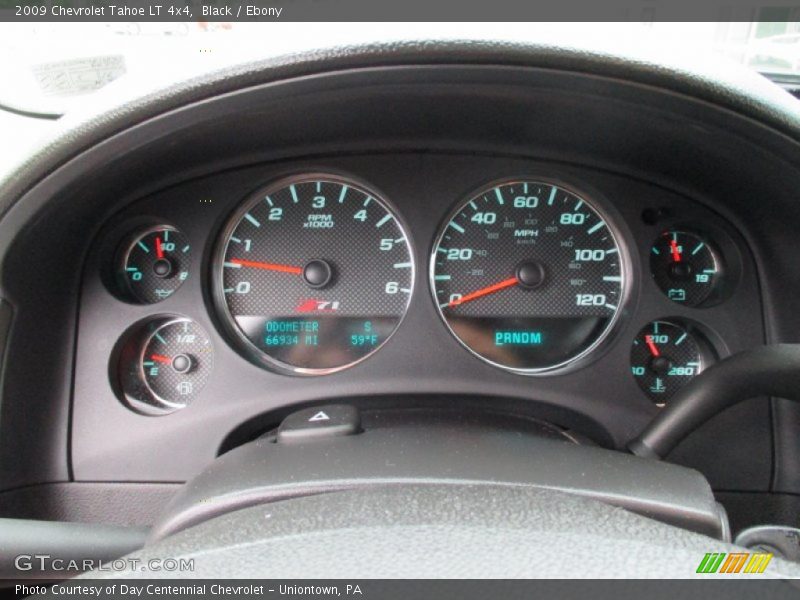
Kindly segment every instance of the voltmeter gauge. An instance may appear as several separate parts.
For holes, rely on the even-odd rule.
[[[138,233],[124,247],[121,255],[119,276],[123,284],[125,295],[138,303],[147,304],[159,302],[171,296],[182,284],[187,279],[190,262],[190,245],[186,236],[175,228],[168,226],[158,226]]]
[[[703,336],[693,328],[675,322],[658,320],[650,323],[641,330],[634,340],[631,351],[631,367],[633,376],[641,389],[654,403],[662,406],[682,387],[707,367],[713,358],[710,346]]]
[[[688,306],[699,306],[708,302],[718,288],[723,275],[723,266],[718,252],[710,243],[696,234],[683,231],[672,230],[663,233],[654,243],[651,248],[650,260],[651,270],[654,280],[665,295],[674,302]]]
[[[207,334],[202,327],[190,319],[179,317],[164,317],[152,321],[139,329],[127,343],[121,354],[119,366],[122,385],[126,401],[132,409],[147,414],[165,414],[183,408],[192,402],[208,381],[213,367],[213,349]]]

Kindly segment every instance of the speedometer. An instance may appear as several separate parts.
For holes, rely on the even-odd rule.
[[[259,364],[299,374],[326,374],[351,365],[374,353],[396,329],[404,315],[413,290],[414,262],[406,233],[384,200],[375,192],[356,182],[329,175],[308,175],[279,181],[248,198],[225,227],[214,269],[215,300],[222,313],[223,324],[243,350]]]
[[[627,290],[625,257],[608,220],[588,198],[553,183],[536,180],[504,181],[483,189],[458,206],[444,225],[437,239],[431,259],[431,284],[441,316],[457,339],[473,353],[492,364],[517,372],[535,374],[566,367],[586,355],[603,341],[615,325]]]

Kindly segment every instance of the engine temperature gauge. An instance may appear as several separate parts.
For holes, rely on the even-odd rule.
[[[654,321],[643,328],[633,342],[631,353],[631,363],[632,373],[639,386],[652,401],[659,405],[664,405],[670,397],[706,367],[711,360],[710,347],[703,337],[691,328],[669,321]]]
[[[123,390],[128,404],[137,411],[147,414],[165,414],[187,406],[208,382],[213,365],[213,350],[209,339],[203,328],[190,319],[178,317],[166,317],[154,320],[137,332],[123,350],[119,366]]]
[[[187,277],[190,261],[190,246],[188,240],[184,234],[170,226],[158,226],[139,233],[123,250],[120,271],[120,277],[124,283],[126,294],[138,303],[147,304],[159,302],[169,297],[179,288]]]

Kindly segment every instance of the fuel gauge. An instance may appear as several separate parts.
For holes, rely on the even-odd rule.
[[[634,340],[631,351],[631,367],[633,376],[644,393],[655,403],[662,406],[682,387],[709,365],[713,357],[709,343],[695,329],[673,322],[660,320],[651,322],[641,330]]]
[[[192,402],[208,381],[213,367],[213,349],[207,334],[200,325],[189,319],[181,317],[165,317],[156,319],[141,328],[127,343],[121,354],[119,366],[123,390],[127,404],[139,412],[147,414],[164,414],[183,408]]]

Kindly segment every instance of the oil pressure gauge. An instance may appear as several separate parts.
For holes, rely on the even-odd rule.
[[[171,226],[161,225],[141,231],[130,239],[129,243],[123,247],[119,264],[119,279],[122,283],[124,295],[138,303],[147,304],[159,302],[171,296],[183,283],[187,279],[190,262],[190,245],[186,236],[181,232]]]
[[[136,411],[151,415],[166,414],[185,407],[192,402],[208,381],[213,367],[213,350],[209,339],[202,327],[190,319],[179,317],[164,317],[153,320],[137,330],[124,346],[119,363],[119,372],[126,403]]]

